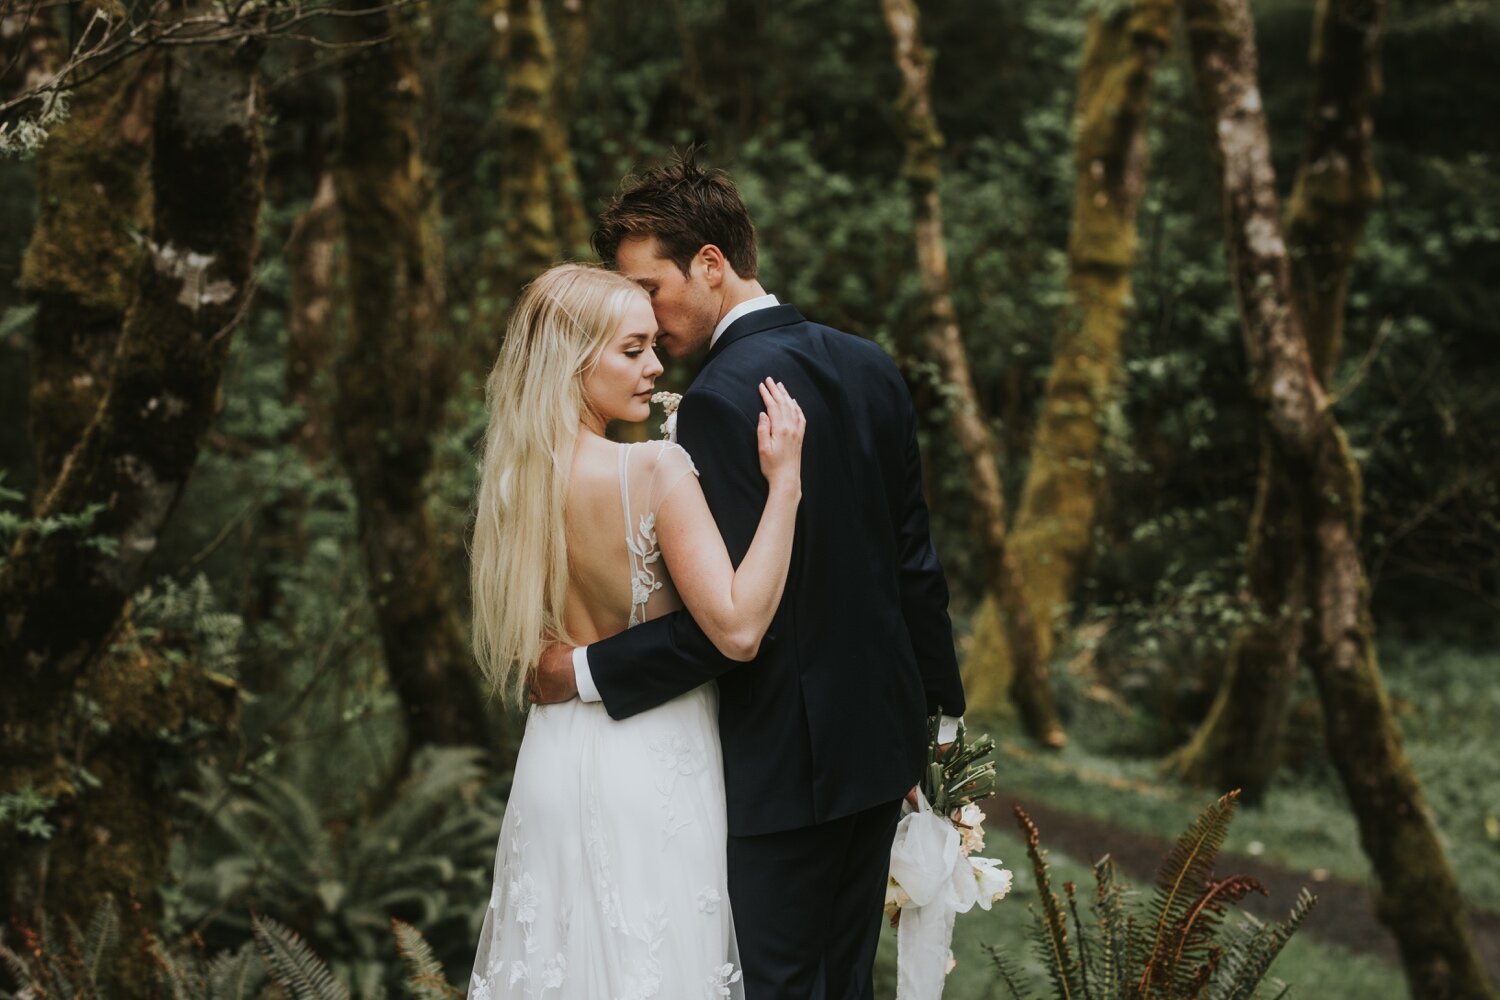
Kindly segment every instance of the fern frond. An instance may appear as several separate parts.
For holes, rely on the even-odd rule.
[[[1158,871],[1156,884],[1149,910],[1152,927],[1149,943],[1143,942],[1145,950],[1138,958],[1143,968],[1135,990],[1142,997],[1150,997],[1159,985],[1170,991],[1170,981],[1164,983],[1161,977],[1172,947],[1170,932],[1173,927],[1183,923],[1203,888],[1212,878],[1213,866],[1234,814],[1240,792],[1236,788],[1207,807],[1180,837]]]
[[[1229,947],[1219,968],[1210,981],[1207,996],[1212,1000],[1250,1000],[1279,953],[1316,904],[1316,897],[1304,888],[1300,891],[1296,902],[1285,920],[1276,924],[1266,924],[1247,914],[1245,928]]]
[[[1084,1000],[1095,1000],[1092,981],[1094,976],[1089,960],[1088,935],[1079,914],[1076,897],[1077,893],[1075,883],[1068,881],[1063,884],[1069,913],[1073,923],[1075,939],[1077,943],[1079,967],[1079,981],[1083,991]]]
[[[397,918],[391,918],[391,927],[396,939],[398,951],[406,963],[410,974],[406,981],[416,1000],[443,1000],[462,999],[463,994],[448,982],[441,964],[436,958],[429,944],[418,928]]]
[[[1126,889],[1119,881],[1112,856],[1106,855],[1093,865],[1096,882],[1096,895],[1093,908],[1101,936],[1102,968],[1100,974],[1100,991],[1105,996],[1113,998],[1125,998],[1132,981],[1129,965],[1129,958],[1136,950],[1132,937],[1137,925],[1130,917],[1125,906]]]
[[[269,917],[257,914],[251,920],[256,945],[273,979],[296,1000],[351,1000],[349,992],[334,976],[328,967],[295,932]]]
[[[71,921],[64,917],[64,938],[59,938],[53,928],[55,923],[46,912],[42,912],[39,919],[42,947],[41,957],[47,976],[46,993],[67,1000],[75,1000],[76,992],[74,985],[76,971],[82,963],[76,949],[78,931]],[[65,932],[69,930],[73,931],[70,938]]]
[[[363,961],[356,964],[352,970],[352,976],[355,986],[354,993],[362,1000],[386,1000],[388,993],[384,980],[385,968],[381,962]]]
[[[1030,1000],[1023,992],[1020,982],[1020,974],[1009,957],[1004,954],[998,947],[985,943],[982,948],[989,957],[999,977],[1009,992],[1013,1000]]]
[[[247,942],[233,952],[223,952],[215,956],[210,962],[207,974],[209,986],[209,996],[216,1000],[254,1000],[260,992],[266,977],[266,969],[252,943]]]
[[[420,752],[414,761],[411,774],[404,780],[391,804],[370,827],[365,842],[376,846],[396,842],[407,844],[420,840],[433,829],[432,817],[450,808],[466,787],[476,786],[484,781],[483,751],[470,747],[429,747]]]
[[[107,896],[96,907],[84,936],[82,961],[87,980],[91,985],[97,985],[105,964],[112,959],[119,940],[119,916],[112,897]]]
[[[330,835],[319,811],[312,799],[293,783],[278,776],[263,774],[254,789],[256,797],[263,806],[259,815],[276,833],[277,846],[297,859],[306,872],[321,874],[328,872],[333,866],[331,860],[335,854]]]
[[[1169,942],[1173,943],[1173,953],[1162,970],[1162,978],[1170,984],[1170,991],[1175,994],[1191,993],[1191,982],[1206,981],[1207,976],[1202,974],[1202,968],[1208,959],[1207,950],[1214,937],[1226,907],[1238,903],[1253,890],[1269,897],[1268,891],[1260,881],[1250,876],[1238,875],[1209,883],[1192,907],[1183,922],[1173,927],[1169,935]]]
[[[1045,852],[1039,847],[1039,831],[1021,807],[1015,805],[1014,811],[1027,844],[1027,852],[1036,879],[1037,891],[1042,910],[1038,918],[1036,939],[1045,958],[1049,975],[1061,1000],[1081,1000],[1082,991],[1075,959],[1068,941],[1067,925],[1061,902],[1051,888],[1049,866],[1045,859]]]
[[[20,955],[4,943],[3,932],[4,928],[0,926],[0,961],[9,973],[16,985],[17,989],[23,992],[34,986],[35,981],[27,963]]]
[[[213,996],[206,992],[206,985],[201,977],[195,978],[187,966],[193,961],[187,956],[174,955],[167,950],[157,936],[148,932],[148,952],[156,967],[155,978],[158,986],[164,987],[172,1000],[190,1000]]]

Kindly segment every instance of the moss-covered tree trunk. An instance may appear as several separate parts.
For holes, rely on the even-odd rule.
[[[1362,843],[1377,877],[1377,912],[1398,942],[1410,989],[1416,998],[1487,998],[1493,995],[1477,953],[1457,882],[1401,738],[1377,664],[1367,582],[1359,548],[1360,475],[1316,372],[1293,298],[1290,258],[1283,237],[1263,107],[1258,88],[1253,24],[1246,0],[1183,0],[1197,87],[1204,104],[1221,173],[1232,281],[1242,316],[1245,343],[1266,433],[1291,472],[1308,487],[1300,492],[1309,537],[1314,642],[1308,654],[1321,697],[1330,753],[1357,818]]]
[[[141,906],[125,910],[127,940],[134,941],[161,916],[156,889],[166,863],[171,796],[163,793],[163,771],[192,750],[192,732],[227,722],[233,706],[234,686],[186,661],[168,663],[121,622],[163,525],[175,505],[218,406],[220,380],[231,336],[248,296],[262,179],[255,45],[176,46],[168,53],[153,128],[152,223],[104,395],[86,429],[39,506],[38,515],[56,517],[94,511],[86,529],[21,533],[0,570],[0,665],[6,697],[0,700],[0,793],[28,786],[55,801],[43,816],[57,828],[50,840],[0,830],[0,917],[33,921],[39,908],[83,922],[103,892],[136,898]],[[141,995],[147,971],[139,949],[128,949],[122,995]],[[205,14],[205,2],[180,6],[186,16]]]
[[[31,350],[31,430],[38,472],[36,499],[38,503],[55,480],[68,453],[78,444],[102,397],[125,316],[135,290],[141,249],[131,235],[150,219],[150,163],[152,128],[161,69],[157,60],[130,60],[72,92],[70,118],[53,129],[37,156],[38,219],[22,265],[20,287],[37,307]]]
[[[1090,18],[1080,69],[1075,109],[1075,199],[1068,249],[1067,300],[1057,320],[1052,364],[1030,453],[1030,464],[1012,534],[1012,544],[1036,625],[1037,657],[1051,660],[1058,615],[1064,612],[1090,556],[1095,519],[1106,488],[1101,461],[1105,425],[1123,376],[1122,337],[1128,315],[1137,242],[1136,218],[1145,186],[1148,161],[1147,122],[1154,71],[1172,36],[1174,0],[1137,0],[1096,11]],[[1010,658],[999,629],[988,623],[979,629],[965,667],[966,677],[1010,671]],[[980,614],[994,615],[995,604],[987,599]]]
[[[499,274],[501,292],[514,296],[522,285],[552,264],[562,252],[559,221],[554,210],[553,181],[558,168],[553,156],[567,151],[565,142],[560,144],[553,113],[556,58],[541,0],[503,0],[508,17],[502,47],[506,92],[501,110],[502,145],[504,152],[500,197],[504,243]]]
[[[1382,193],[1373,155],[1373,111],[1381,89],[1379,57],[1383,0],[1318,0],[1310,59],[1316,86],[1306,115],[1305,142],[1286,215],[1294,293],[1303,316],[1314,370],[1326,387],[1342,352],[1344,319],[1350,269],[1370,212]]]
[[[578,83],[589,51],[591,22],[587,0],[563,0],[559,8],[559,21],[556,72],[556,84],[554,88],[555,112],[565,121],[571,120]]]
[[[1379,181],[1373,165],[1373,109],[1379,90],[1378,46],[1382,6],[1381,0],[1318,0],[1310,62],[1316,84],[1307,116],[1305,144],[1285,222],[1290,246],[1293,304],[1301,316],[1315,375],[1326,389],[1340,353],[1349,270],[1369,213],[1379,196]],[[1249,620],[1236,637],[1214,704],[1191,741],[1168,761],[1168,771],[1183,780],[1219,788],[1242,787],[1246,803],[1261,802],[1274,773],[1300,652],[1313,638],[1303,631],[1310,603],[1310,551],[1302,482],[1272,439],[1264,441],[1256,501],[1250,522],[1247,567]]]
[[[906,141],[905,179],[912,196],[917,259],[923,292],[922,334],[926,345],[955,396],[951,404],[951,428],[966,458],[977,523],[977,534],[991,591],[997,595],[1013,666],[1010,695],[1030,736],[1045,746],[1058,747],[1066,741],[1056,710],[1045,660],[1038,656],[1034,625],[1019,567],[1007,543],[1005,507],[993,435],[979,407],[951,293],[951,280],[944,243],[940,192],[940,152],[943,140],[930,104],[931,57],[921,40],[918,11],[913,0],[882,0],[882,9],[893,40],[895,60],[904,84],[898,106]]]
[[[340,230],[332,172],[316,171],[316,187],[310,202],[294,223],[285,250],[290,277],[290,294],[288,303],[284,402],[300,411],[301,419],[287,423],[280,440],[306,463],[309,475],[315,475],[332,453],[332,417],[326,378],[337,356],[336,247]],[[253,571],[242,614],[247,626],[273,619],[281,606],[286,570],[305,559],[311,539],[304,525],[309,506],[307,490],[288,485],[259,509],[252,543],[243,555]],[[240,671],[246,686],[255,691],[272,690],[279,682],[280,664],[253,658]]]
[[[557,222],[560,243],[564,254],[575,258],[591,255],[590,239],[593,220],[585,204],[570,143],[569,129],[578,79],[588,54],[590,33],[588,11],[584,0],[564,0],[559,10],[560,17],[559,38],[552,69],[551,109],[546,118],[546,139],[552,167],[551,185],[554,217]]]
[[[475,303],[473,330],[468,338],[471,370],[484,373],[493,365],[507,310],[525,284],[562,257],[587,255],[592,220],[585,210],[569,143],[566,114],[572,99],[571,81],[564,81],[542,0],[489,0],[497,27],[496,54],[504,69],[505,95],[498,107],[498,126],[503,150],[499,194],[499,244],[487,254],[483,267],[489,292]],[[569,4],[566,29],[585,16],[581,4]],[[569,47],[586,44],[586,25],[582,34],[575,31],[566,38]],[[566,57],[581,59],[583,54],[567,49]]]
[[[423,745],[491,745],[480,686],[425,502],[424,481],[432,462],[433,445],[457,364],[443,307],[442,264],[433,187],[419,155],[416,115],[422,91],[415,65],[411,23],[402,12],[376,11],[380,0],[360,0],[353,9],[367,11],[345,25],[355,40],[383,39],[344,64],[336,188],[347,250],[350,304],[348,336],[336,368],[338,389],[334,412],[336,447],[354,486],[369,594],[374,607],[390,680],[404,708],[408,735],[407,756]]]

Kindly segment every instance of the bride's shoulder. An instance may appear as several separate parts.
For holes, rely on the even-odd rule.
[[[675,442],[664,440],[643,442],[642,446],[651,447],[653,460],[658,467],[665,470],[680,469],[684,471],[690,471],[696,475],[698,471],[688,451],[683,447]]]

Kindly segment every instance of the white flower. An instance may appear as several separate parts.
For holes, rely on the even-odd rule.
[[[554,958],[550,959],[545,963],[542,974],[542,989],[553,989],[560,988],[566,976],[566,958],[562,953],[558,953]]]
[[[697,772],[697,754],[694,746],[681,731],[674,730],[659,736],[649,744],[649,748],[654,752],[659,763],[668,770],[683,776],[689,776]]]
[[[957,824],[961,837],[960,850],[966,856],[984,849],[984,836],[983,823],[986,817],[977,804],[971,802],[963,807],[960,812]]]
[[[711,998],[722,997],[727,997],[731,995],[730,985],[739,982],[742,977],[742,973],[734,968],[733,964],[724,964],[715,974],[711,974],[708,978],[708,994]]]
[[[697,907],[700,912],[706,914],[712,914],[716,912],[722,896],[713,887],[706,887],[700,890],[696,897]]]
[[[528,978],[528,972],[525,962],[517,960],[512,966],[509,977],[508,986],[513,986],[518,982]]]
[[[539,896],[533,879],[530,873],[526,873],[518,880],[511,881],[512,905],[516,912],[517,921],[524,924],[530,924],[535,920]]]
[[[1005,897],[1012,888],[1013,872],[1000,867],[1001,862],[997,859],[970,856],[969,860],[978,886],[978,896],[977,901],[981,908],[989,910],[990,904]]]
[[[492,1000],[492,992],[490,983],[485,977],[476,975],[471,982],[471,987],[468,996],[470,1000]]]

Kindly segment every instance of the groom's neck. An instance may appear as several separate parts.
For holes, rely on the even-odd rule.
[[[735,277],[725,282],[725,293],[720,310],[720,319],[741,303],[766,295],[765,290],[757,279],[741,279]]]

